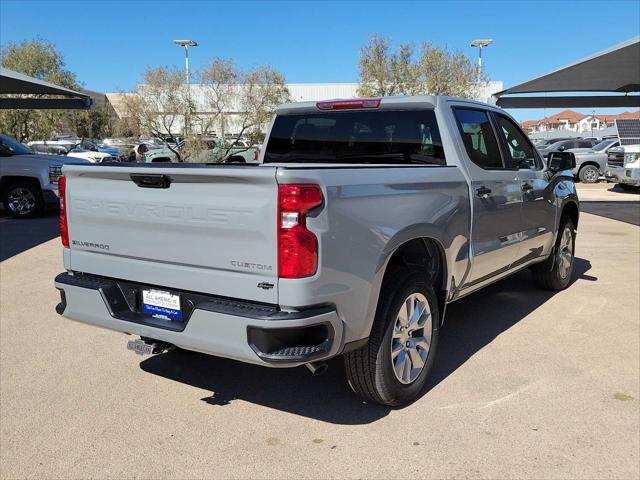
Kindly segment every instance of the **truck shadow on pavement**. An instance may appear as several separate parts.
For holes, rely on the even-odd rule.
[[[388,415],[392,409],[376,405],[368,405],[351,391],[346,382],[341,358],[330,360],[328,372],[319,377],[313,377],[305,367],[290,369],[271,369],[196,353],[177,350],[151,357],[141,362],[140,367],[146,372],[212,392],[209,396],[199,399],[213,406],[222,407],[236,400],[240,400],[334,424],[354,425],[371,423]],[[441,383],[477,352],[551,298],[556,293],[539,289],[533,285],[530,273],[525,270],[448,306],[448,310],[444,327],[441,331],[438,352],[430,379],[422,395]],[[585,274],[591,267],[590,262],[576,257],[571,288],[577,282],[598,280]]]
[[[46,211],[40,218],[26,219],[14,219],[10,217],[0,208],[0,261],[3,261],[50,240],[60,235],[59,226],[59,219],[57,211]]]
[[[640,227],[640,202],[636,201],[581,201],[580,206],[581,213],[587,213],[635,225]]]

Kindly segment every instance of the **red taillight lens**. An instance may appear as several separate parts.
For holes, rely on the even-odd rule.
[[[69,247],[69,237],[68,233],[67,212],[66,189],[66,180],[65,176],[60,176],[58,182],[59,195],[60,203],[60,210],[59,223],[61,238],[62,243],[64,247]]]
[[[379,108],[382,99],[355,99],[353,100],[337,100],[316,102],[316,107],[321,110],[334,110],[357,109],[362,109]]]
[[[316,236],[306,228],[306,214],[312,209],[322,204],[323,200],[322,191],[318,185],[304,184],[287,184],[279,186],[278,239],[278,274],[280,278],[301,278],[314,275],[317,269],[318,257],[318,246]]]

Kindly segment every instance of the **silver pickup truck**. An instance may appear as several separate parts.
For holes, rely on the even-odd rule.
[[[129,342],[129,347],[142,353],[158,353],[176,347],[272,367],[308,366],[316,374],[326,369],[326,359],[342,355],[350,387],[369,401],[394,406],[408,404],[422,391],[433,364],[447,304],[528,266],[542,287],[560,290],[570,285],[579,208],[571,171],[576,157],[564,151],[551,154],[547,165],[514,120],[497,107],[462,99],[442,97],[406,97],[297,103],[280,106],[268,131],[258,164],[64,166],[61,225],[65,272],[54,279],[62,297],[56,311],[67,318],[142,337]]]

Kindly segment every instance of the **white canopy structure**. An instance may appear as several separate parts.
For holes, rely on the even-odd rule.
[[[575,107],[629,107],[640,106],[640,95],[629,95],[633,92],[640,92],[640,35],[567,66],[494,94],[498,105],[504,108],[552,108]],[[554,93],[566,93],[568,92],[591,92],[587,95],[558,96]],[[550,93],[554,96],[513,96],[531,93]],[[610,95],[599,95],[594,92],[608,92]]]
[[[72,90],[1,67],[0,68],[0,104],[0,109],[90,109],[93,102],[91,96]],[[43,95],[41,96],[23,96],[25,95]]]

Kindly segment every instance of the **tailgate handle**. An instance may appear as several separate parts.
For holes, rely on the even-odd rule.
[[[169,188],[171,184],[171,180],[168,176],[160,174],[131,174],[130,177],[132,181],[136,183],[137,186],[144,188],[159,188],[164,189]]]

